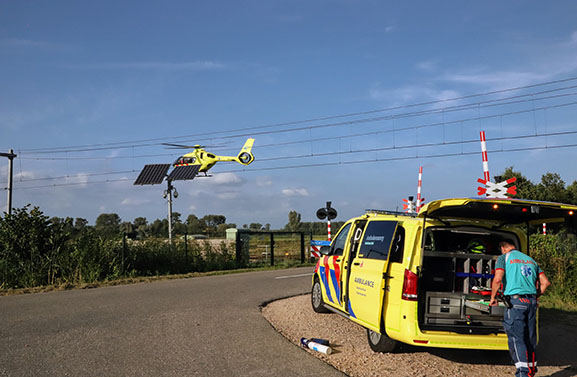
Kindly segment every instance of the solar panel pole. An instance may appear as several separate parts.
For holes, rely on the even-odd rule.
[[[167,187],[168,207],[168,228],[169,242],[171,246],[172,244],[172,193],[173,187],[170,180],[167,179]]]

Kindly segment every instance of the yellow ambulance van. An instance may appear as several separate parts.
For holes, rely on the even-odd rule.
[[[419,346],[468,349],[507,350],[507,338],[502,326],[503,306],[489,307],[491,282],[499,253],[498,243],[502,238],[513,240],[520,251],[528,253],[528,231],[531,225],[554,222],[565,222],[573,229],[577,229],[577,206],[557,203],[510,199],[460,198],[434,201],[424,206],[417,216],[369,209],[363,216],[351,219],[344,224],[329,246],[323,247],[313,275],[311,302],[315,312],[336,312],[366,328],[369,344],[374,351],[391,352],[399,342]]]

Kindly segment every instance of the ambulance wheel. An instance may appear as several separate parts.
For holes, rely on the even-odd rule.
[[[329,312],[324,306],[324,301],[322,295],[322,288],[318,277],[315,277],[312,289],[311,296],[311,302],[313,310],[317,313],[325,313]]]
[[[367,329],[368,342],[372,350],[376,352],[387,353],[394,351],[396,347],[397,343],[396,341],[392,339],[387,336],[371,330]]]

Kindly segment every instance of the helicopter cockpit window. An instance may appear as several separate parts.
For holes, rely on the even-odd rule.
[[[179,157],[174,163],[175,165],[182,164],[191,164],[195,163],[196,159],[195,157]]]

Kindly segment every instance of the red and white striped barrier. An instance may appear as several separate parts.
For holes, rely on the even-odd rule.
[[[402,199],[404,203],[402,208],[408,213],[418,213],[424,204],[424,198],[421,198],[422,180],[423,167],[421,165],[419,168],[418,182],[417,193],[417,197],[416,201],[412,201],[414,197],[411,196],[407,199]]]
[[[331,224],[330,220],[327,220],[327,229],[328,237],[328,241],[332,241],[331,230]]]
[[[425,199],[421,198],[422,178],[423,168],[421,165],[419,168],[418,182],[418,186],[416,204],[416,212],[418,213],[423,205],[425,203],[423,203]]]
[[[480,134],[481,144],[482,156],[483,166],[484,176],[484,180],[488,182],[490,181],[490,177],[488,163],[488,157],[486,145],[486,141],[485,132],[481,130]]]
[[[310,256],[316,258],[320,258],[321,254],[320,255],[320,250],[322,246],[330,246],[330,241],[311,240],[310,243]]]
[[[488,164],[488,156],[487,152],[485,132],[481,130],[480,134],[481,148],[482,152],[483,170],[484,178],[476,180],[484,186],[478,186],[478,196],[484,195],[488,198],[500,198],[502,199],[510,197],[507,195],[513,196],[517,194],[516,186],[506,187],[508,185],[516,181],[516,177],[513,177],[505,181],[498,183],[491,182]]]
[[[310,256],[316,258],[320,258],[320,246],[315,246],[311,245],[310,254]]]

